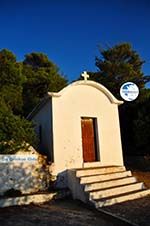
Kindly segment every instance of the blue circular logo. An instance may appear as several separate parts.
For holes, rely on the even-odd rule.
[[[139,89],[137,85],[135,83],[131,82],[127,82],[123,84],[120,89],[120,94],[123,99],[127,101],[132,101],[136,99],[138,97],[139,93]]]

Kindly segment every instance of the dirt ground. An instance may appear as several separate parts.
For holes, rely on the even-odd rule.
[[[150,226],[150,194],[149,196],[142,198],[130,201],[125,202],[108,207],[102,208],[116,215],[120,216],[129,220],[139,225],[140,226]],[[145,186],[150,189],[150,172],[143,172],[139,170],[132,170],[132,174],[136,177],[138,181],[144,182]]]
[[[101,208],[116,215],[124,218],[127,219],[132,222],[140,226],[150,226],[150,196],[149,196],[142,198],[117,204],[107,207]]]
[[[74,201],[71,199],[65,199],[63,200],[54,200],[44,204],[33,205],[23,206],[18,206],[2,208],[0,210],[0,225],[3,226],[63,226],[122,226],[125,224],[119,224],[119,221],[115,222],[112,218],[107,217],[97,211],[93,209],[89,209],[86,205],[78,201]],[[101,208],[104,210],[135,223],[140,226],[150,226],[150,196],[148,197],[126,202],[118,204],[109,207]]]
[[[0,225],[3,226],[59,226],[115,226],[117,225],[110,220],[107,220],[101,216],[100,215],[98,211],[91,210],[85,207],[85,205],[80,202],[74,201],[70,199],[66,200],[63,200],[51,201],[48,203],[36,205],[21,206],[1,208],[0,211]]]
[[[23,206],[9,207],[0,209],[0,226],[61,226],[122,226],[122,224],[115,222],[110,218],[105,217],[97,211],[89,208],[84,204],[78,201],[74,201],[70,199],[66,199],[64,200],[54,200],[44,204]],[[118,216],[126,219],[140,226],[150,226],[150,196],[143,198],[118,204],[108,207],[102,208],[102,209]],[[150,188],[150,172],[146,172],[134,171],[133,173],[139,181],[144,181],[146,185]]]

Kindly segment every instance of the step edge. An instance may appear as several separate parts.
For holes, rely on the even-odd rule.
[[[108,188],[96,189],[95,191],[95,189],[92,191],[87,191],[90,192],[95,192],[100,191],[104,191],[112,189],[120,188],[124,187],[123,188],[130,185],[137,185],[135,184],[139,185],[138,184],[140,185],[140,183],[142,187],[143,183],[144,182],[135,182],[131,183],[122,185],[114,186]]]
[[[87,178],[95,176],[100,176],[105,175],[103,176],[107,175],[111,175],[121,173],[125,173],[125,172],[129,173],[130,172],[132,174],[130,170],[125,171],[127,170],[123,171],[119,171],[110,173],[98,174],[91,175],[81,176],[75,176],[78,178],[86,178],[87,176]]]
[[[143,191],[142,187],[141,189],[139,188],[125,192],[121,193],[119,193],[113,196],[117,196],[113,198],[116,199],[116,198],[126,196],[126,194],[131,192],[135,192],[135,194],[140,191]],[[113,195],[112,196],[108,195],[104,195],[103,193],[102,197],[97,197],[99,198],[92,196],[89,195],[89,199],[91,199],[95,201],[99,199],[100,201],[103,200],[103,201],[106,200],[104,201],[110,200],[110,199]]]
[[[116,181],[120,180],[129,179],[133,178],[137,181],[136,177],[132,176],[124,176],[126,177],[116,178],[111,179],[107,180],[99,181],[86,183],[81,184],[86,186],[87,185],[93,184],[97,184],[106,183],[112,181]]]
[[[87,191],[86,189],[86,186],[84,187],[84,191],[87,192],[92,192],[101,190],[105,190],[119,187],[122,187],[126,185],[127,186],[128,185],[135,184],[138,182],[136,181],[130,181],[129,183],[125,183],[125,182],[119,185],[109,187],[109,186],[105,188],[104,186],[102,189],[100,188],[97,189],[95,188],[91,190],[90,187]],[[141,183],[142,183],[142,182],[141,181]]]
[[[108,168],[106,169],[113,168],[127,168],[124,166],[117,166],[111,165],[113,166],[106,166],[102,167],[104,166],[100,167],[102,166],[93,167],[89,167],[83,168],[85,167],[81,168],[76,168],[75,170],[79,172],[84,171],[92,170],[99,169],[103,169]]]
[[[140,185],[140,183],[142,187],[143,183],[144,182],[137,182],[139,183],[134,183],[126,185],[114,187],[112,188],[111,189],[115,189],[114,190],[117,188],[121,188],[124,187],[125,188],[127,186],[131,187],[130,186],[132,187],[134,185]],[[101,191],[99,192],[103,191],[106,192],[104,191],[111,190],[109,189],[111,188],[106,188],[108,189],[98,189],[97,191],[89,192],[89,195],[93,194],[93,193],[97,192]],[[140,188],[143,189],[145,188]]]
[[[144,195],[146,196],[150,194],[150,189],[137,189],[139,190],[124,193],[119,195],[118,193],[118,195],[114,195],[107,198],[108,197],[99,199],[93,199],[94,202],[101,202],[117,198],[126,197],[127,195],[127,197],[135,194],[139,194],[139,195],[146,192],[146,193],[149,192],[149,194]]]

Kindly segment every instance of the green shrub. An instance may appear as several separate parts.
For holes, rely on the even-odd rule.
[[[3,154],[13,154],[17,152],[20,149],[28,150],[29,145],[26,144],[35,145],[36,143],[36,136],[33,127],[32,123],[28,121],[24,118],[22,118],[19,116],[14,115],[11,110],[6,107],[4,103],[0,102],[0,153]]]

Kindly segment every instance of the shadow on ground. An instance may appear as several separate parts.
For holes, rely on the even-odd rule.
[[[101,216],[99,212],[95,210],[86,208],[85,204],[82,204],[82,203],[78,201],[74,201],[70,199],[66,199],[64,200],[54,200],[48,203],[36,205],[10,207],[8,207],[0,209],[0,225],[7,226],[43,226],[117,226],[115,222],[112,222],[112,220],[107,219]]]

